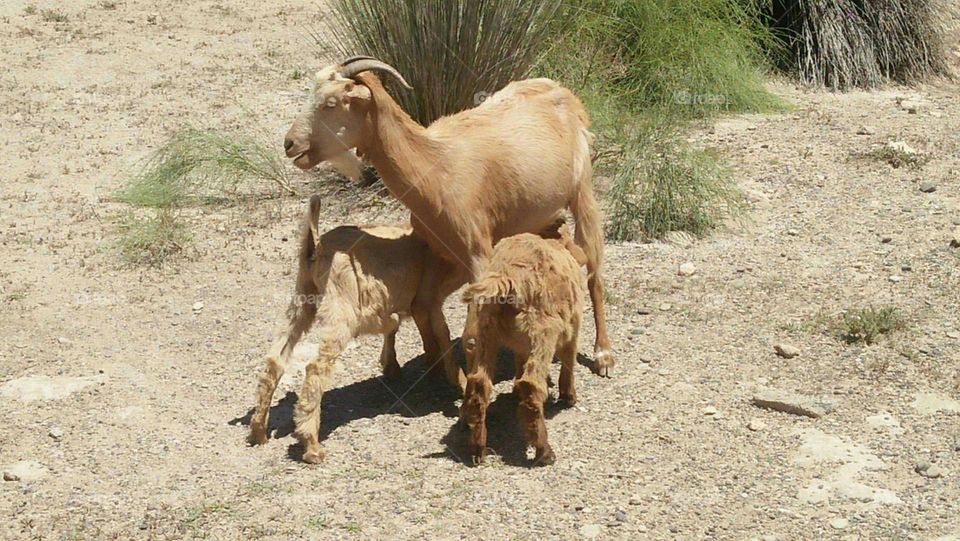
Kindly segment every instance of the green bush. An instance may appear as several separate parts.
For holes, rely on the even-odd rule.
[[[333,40],[317,37],[323,47],[332,46],[344,57],[356,54],[372,55],[396,67],[416,90],[393,93],[395,97],[411,116],[425,125],[440,117],[472,107],[511,81],[524,78],[543,49],[551,29],[550,24],[560,5],[560,0],[335,0],[331,5],[336,20],[331,26]]]
[[[190,241],[191,237],[185,226],[179,220],[175,210],[169,209],[157,209],[153,214],[146,216],[138,216],[131,213],[124,218],[120,226],[119,250],[124,259],[129,263],[156,266],[161,266],[169,257],[181,252]]]
[[[852,310],[844,314],[841,333],[844,340],[851,344],[860,342],[870,345],[876,343],[880,336],[887,334],[904,327],[904,321],[900,312],[896,307],[871,307]]]
[[[543,71],[560,75],[577,88],[593,87],[633,108],[668,107],[690,116],[700,116],[721,112],[760,112],[783,108],[784,102],[766,90],[764,84],[768,52],[778,50],[778,43],[765,26],[757,0],[570,0],[561,18],[555,25],[560,37],[545,61]]]

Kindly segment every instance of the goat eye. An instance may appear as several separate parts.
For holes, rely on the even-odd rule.
[[[476,345],[476,339],[474,338],[470,338],[465,342],[465,347],[469,349],[473,349]]]

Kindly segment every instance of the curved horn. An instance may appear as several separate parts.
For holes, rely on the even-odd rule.
[[[371,56],[361,55],[353,56],[348,58],[341,62],[340,66],[345,66],[351,63],[355,62],[359,60],[376,60],[376,58]]]
[[[413,89],[398,71],[393,67],[386,63],[379,60],[367,57],[355,57],[347,60],[353,60],[342,65],[339,71],[341,76],[347,78],[351,78],[364,71],[381,71],[392,76],[403,85],[406,89]]]

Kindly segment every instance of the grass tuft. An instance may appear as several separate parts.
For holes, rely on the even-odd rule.
[[[294,193],[287,181],[286,165],[279,155],[253,139],[242,137],[234,137],[207,130],[187,129],[178,133],[148,157],[141,170],[129,183],[116,194],[119,200],[138,207],[169,208],[184,206],[190,198],[217,196],[234,193],[246,183],[269,181],[276,183],[289,193]]]
[[[561,5],[561,0],[416,0],[335,0],[331,5],[336,21],[331,25],[332,39],[315,36],[324,48],[331,46],[343,57],[358,54],[374,56],[396,67],[416,90],[395,92],[396,99],[413,118],[426,125],[440,117],[473,107],[511,81],[524,78],[545,46],[551,28],[549,24]]]
[[[191,237],[185,226],[177,218],[176,210],[168,209],[158,209],[155,213],[146,217],[142,217],[131,214],[125,217],[120,226],[121,235],[118,241],[118,247],[125,261],[132,264],[160,267],[172,256],[179,254],[190,241]]]
[[[64,23],[69,21],[68,15],[59,9],[46,9],[41,12],[41,19],[45,22]]]
[[[895,168],[899,168],[905,166],[909,166],[915,168],[919,168],[926,164],[929,160],[929,155],[918,152],[901,143],[893,142],[874,149],[868,152],[867,156],[874,159],[885,162]]]
[[[899,310],[894,307],[870,307],[848,311],[843,318],[841,336],[847,344],[863,343],[867,345],[872,345],[882,336],[903,328],[905,323]]]

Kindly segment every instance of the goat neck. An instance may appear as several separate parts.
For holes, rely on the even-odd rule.
[[[429,136],[426,129],[411,118],[387,92],[378,78],[370,72],[360,73],[356,78],[371,90],[371,104],[362,144],[358,149],[375,166],[388,190],[398,199],[414,211],[422,209],[424,204],[435,207],[440,205],[435,188],[438,179],[446,176],[446,163],[442,145]]]

